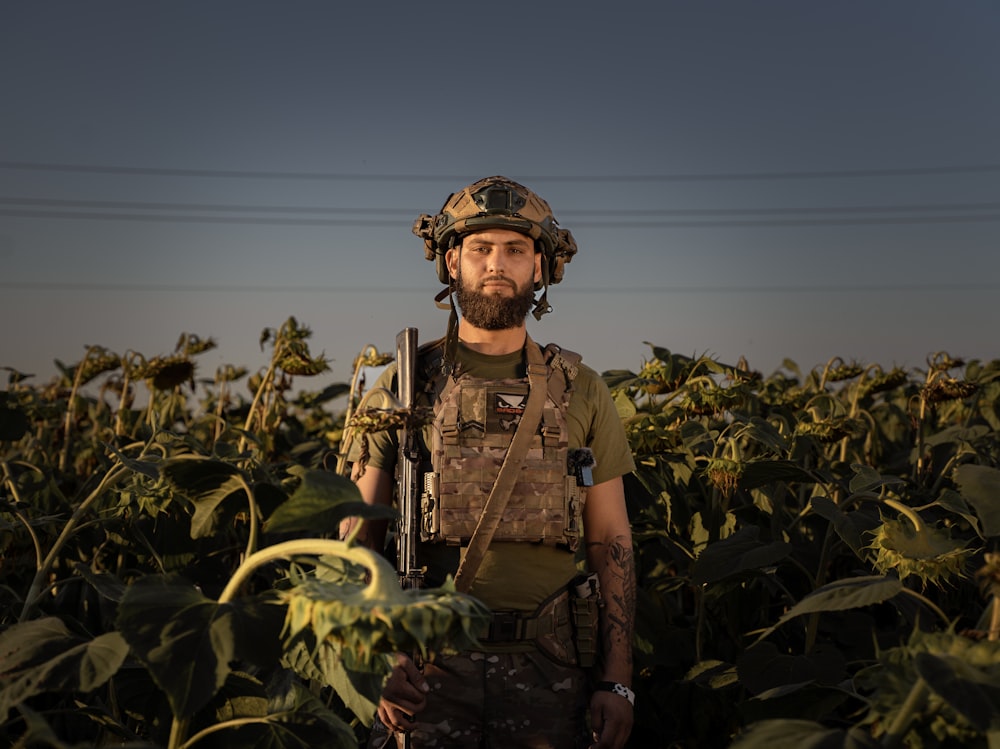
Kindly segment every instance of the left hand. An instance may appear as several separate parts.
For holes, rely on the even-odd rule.
[[[634,717],[634,709],[628,700],[614,693],[603,691],[595,691],[590,701],[591,725],[593,742],[590,749],[622,749],[632,729]]]

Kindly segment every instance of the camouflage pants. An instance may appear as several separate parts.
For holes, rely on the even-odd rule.
[[[431,688],[426,709],[417,716],[418,726],[410,735],[413,749],[456,747],[490,749],[575,749],[588,746],[585,718],[589,695],[586,673],[579,668],[558,665],[537,651],[523,653],[502,654],[477,652],[439,658],[424,666],[424,674]],[[373,733],[372,747],[391,746],[391,739],[384,734],[380,737]],[[397,747],[403,747],[403,736],[396,736]]]

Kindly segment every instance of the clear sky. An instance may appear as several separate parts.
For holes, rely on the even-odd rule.
[[[644,342],[733,362],[741,355],[768,375],[788,356],[806,370],[833,357],[913,367],[939,349],[964,358],[997,359],[1000,316],[1000,5],[993,0],[926,0],[574,2],[249,1],[39,2],[0,3],[0,364],[49,379],[55,359],[76,361],[89,343],[151,355],[169,353],[182,331],[215,338],[220,348],[199,358],[204,377],[222,363],[263,367],[258,335],[293,315],[316,331],[311,343],[333,359],[329,380],[347,380],[354,355],[369,342],[387,351],[401,326],[416,325],[424,341],[443,333],[447,317],[431,301],[440,287],[410,228],[417,213],[436,213],[449,193],[480,177],[501,173],[537,190],[581,249],[549,297],[555,311],[530,327],[531,336],[581,352],[595,369],[638,368],[650,352]]]

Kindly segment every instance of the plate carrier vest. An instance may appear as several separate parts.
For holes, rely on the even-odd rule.
[[[441,372],[442,340],[421,346],[418,362],[428,400],[433,404],[434,420],[430,428],[430,464],[424,463],[419,524],[421,542],[460,545],[469,542],[492,489],[524,409],[529,389],[527,378],[491,380],[462,375],[448,377]],[[522,464],[518,478],[493,539],[500,541],[538,542],[574,551],[578,548],[585,491],[569,464],[568,433],[565,415],[581,356],[549,343],[542,352],[547,368],[547,392],[541,420]],[[526,345],[538,345],[528,339]]]

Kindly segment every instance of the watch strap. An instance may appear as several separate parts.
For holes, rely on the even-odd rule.
[[[631,689],[620,683],[608,681],[600,681],[595,688],[599,691],[607,691],[627,699],[630,704],[634,707],[635,703],[635,694]]]

